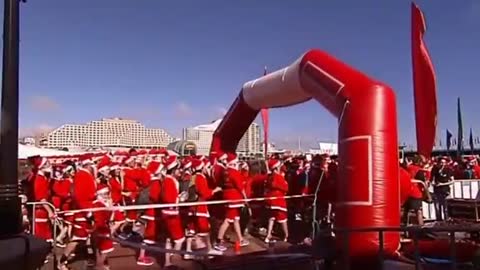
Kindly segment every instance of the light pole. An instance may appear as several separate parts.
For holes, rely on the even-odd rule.
[[[3,43],[3,60],[2,83],[1,117],[0,154],[0,217],[2,221],[2,226],[0,226],[0,236],[6,236],[16,234],[22,232],[21,215],[21,205],[19,196],[18,171],[18,131],[19,99],[19,91],[18,87],[19,83],[19,0],[4,0],[4,20]]]

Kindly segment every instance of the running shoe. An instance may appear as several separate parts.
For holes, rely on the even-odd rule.
[[[246,239],[242,239],[240,242],[240,246],[242,247],[247,246],[249,245],[249,241]]]
[[[150,266],[154,264],[154,262],[152,258],[148,257],[141,257],[143,258],[138,258],[137,263],[137,265],[146,266]]]
[[[227,251],[228,248],[226,247],[224,242],[219,242],[221,243],[217,243],[214,245],[214,249],[219,251],[223,252]]]

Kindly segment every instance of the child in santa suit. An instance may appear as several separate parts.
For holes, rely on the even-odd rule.
[[[112,217],[112,211],[106,209],[102,210],[93,212],[94,225],[93,229],[94,245],[97,251],[96,257],[97,269],[103,269],[107,270],[109,267],[107,258],[108,254],[114,250],[110,232],[110,224]],[[97,191],[97,199],[93,203],[93,208],[104,208],[111,207],[112,203],[110,195],[110,191],[108,186],[104,184],[99,184]]]
[[[178,207],[174,207],[162,208],[162,218],[166,231],[167,237],[165,245],[166,249],[172,249],[172,245],[174,250],[181,250],[185,237],[184,230]],[[179,204],[179,183],[177,179],[181,176],[179,168],[180,164],[175,156],[169,156],[165,162],[166,174],[162,182],[161,199],[162,203],[169,204]],[[172,253],[165,253],[165,267],[172,265],[171,260]]]
[[[212,249],[212,246],[210,236],[210,224],[209,220],[210,216],[207,205],[200,204],[195,206],[190,207],[189,216],[192,222],[189,225],[189,230],[193,231],[195,235],[202,238],[205,242],[210,255],[221,255],[222,252]],[[191,161],[192,165],[192,169],[194,173],[191,179],[191,185],[194,185],[197,196],[197,202],[204,202],[210,199],[216,193],[221,191],[220,186],[213,189],[209,189],[207,178],[205,175],[206,170],[204,162],[199,159],[194,159]],[[192,237],[187,237],[186,246],[186,252],[192,252]],[[194,259],[193,255],[188,254],[184,255],[184,259]]]
[[[267,235],[264,242],[268,243],[272,241],[272,232],[275,221],[280,224],[284,233],[284,241],[286,241],[288,237],[287,214],[287,206],[286,199],[282,198],[287,194],[288,190],[288,184],[284,177],[281,173],[281,162],[275,159],[272,159],[268,161],[268,166],[271,173],[270,174],[267,181],[265,197],[275,197],[274,199],[266,200],[266,204],[268,209],[270,213],[270,217],[268,222]]]

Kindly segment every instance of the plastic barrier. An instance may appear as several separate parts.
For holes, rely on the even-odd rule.
[[[450,194],[449,198],[460,199],[480,199],[478,198],[480,187],[480,179],[460,179],[454,181],[454,184],[450,186]],[[422,209],[423,207],[423,214],[426,221],[431,221],[436,220],[436,216],[435,207],[434,203],[428,204],[430,203],[423,202]],[[428,189],[433,193],[433,186]],[[443,212],[442,217],[443,219]]]
[[[32,229],[31,228],[32,235],[35,235],[35,217],[36,213],[35,208],[36,206],[45,205],[49,206],[51,209],[55,214],[56,217],[57,215],[57,213],[55,208],[54,205],[48,202],[27,202],[26,205],[32,206],[32,212],[31,210],[32,215],[32,219],[30,223],[31,223]],[[56,226],[53,226],[53,242],[54,246],[56,245],[55,240],[56,242]],[[50,221],[54,223],[52,224],[55,225],[54,222],[57,220],[55,219]]]

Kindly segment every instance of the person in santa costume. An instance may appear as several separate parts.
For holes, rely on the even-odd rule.
[[[146,224],[144,233],[143,238],[143,245],[153,245],[157,244],[158,237],[158,233],[161,228],[161,213],[160,209],[150,208],[145,210],[142,219],[146,220]],[[162,182],[164,171],[164,166],[160,161],[156,160],[152,160],[148,166],[149,173],[151,174],[150,178],[149,191],[149,200],[151,204],[157,204],[161,203],[162,186]],[[141,249],[137,261],[137,265],[146,266],[150,266],[154,264],[153,258],[146,256],[146,252],[145,249]]]
[[[52,203],[57,211],[66,211],[70,209],[71,199],[72,179],[65,172],[65,167],[61,166],[57,166],[55,169],[52,188]],[[62,248],[66,246],[64,239],[68,232],[69,226],[67,225],[71,220],[67,221],[67,216],[61,213],[58,217],[58,221],[57,225],[60,227],[60,232],[57,237],[56,241],[56,245]]]
[[[135,171],[135,164],[136,154],[133,152],[123,160],[124,166],[121,172],[120,177],[123,189],[122,193],[124,202],[124,205],[128,206],[130,205],[134,205],[137,197],[139,193],[138,182],[137,184],[138,174],[136,169]],[[121,239],[125,240],[131,237],[133,229],[134,224],[137,220],[138,214],[137,210],[126,210],[126,221],[121,227],[122,232],[118,235]]]
[[[165,226],[167,237],[165,245],[166,250],[167,249],[181,250],[183,243],[185,240],[184,230],[178,207],[178,206],[162,208],[162,218]],[[179,204],[179,181],[177,180],[181,175],[179,168],[180,164],[176,157],[177,156],[169,156],[165,162],[166,174],[162,183],[161,198],[162,203],[169,204]],[[172,265],[171,260],[172,253],[165,253],[165,267]]]
[[[267,230],[267,234],[265,240],[266,243],[272,242],[272,234],[274,223],[276,222],[280,224],[282,228],[284,235],[284,241],[287,241],[288,237],[287,212],[287,203],[285,197],[288,191],[288,184],[284,177],[281,173],[281,169],[282,163],[278,160],[272,159],[268,161],[268,166],[270,173],[267,180],[265,197],[275,197],[275,199],[266,200],[266,205],[269,210],[269,218]]]
[[[114,250],[113,243],[111,239],[110,228],[110,223],[113,213],[109,210],[105,209],[105,210],[94,211],[93,214],[94,225],[93,230],[93,242],[97,252],[96,257],[96,261],[97,269],[109,269],[109,264],[106,256]],[[97,188],[97,199],[93,203],[93,208],[104,208],[111,207],[112,204],[109,187],[105,184],[99,184]]]
[[[76,172],[75,162],[68,160],[64,162],[63,177],[65,182],[71,183],[69,185],[68,197],[62,205],[61,210],[66,211],[73,209],[72,195],[73,187],[73,179]],[[67,229],[66,235],[70,238],[72,237],[72,233],[74,220],[74,213],[70,212],[65,212],[63,216],[65,225]],[[57,242],[59,242],[59,239],[63,239],[62,236],[63,231],[61,231],[57,238]],[[66,185],[68,184],[63,183]]]
[[[208,250],[208,254],[213,255],[222,255],[221,251],[213,250],[210,237],[210,224],[209,220],[210,216],[207,205],[199,205],[190,207],[189,216],[193,218],[189,224],[189,230],[193,231],[193,235],[187,236],[186,245],[186,251],[191,252],[192,250],[192,246],[193,236],[195,235],[202,238],[205,242]],[[213,189],[209,188],[207,179],[205,175],[206,170],[204,162],[199,159],[191,159],[191,167],[193,171],[193,174],[191,178],[191,188],[195,188],[196,198],[197,196],[196,202],[204,202],[210,199],[216,193],[220,192],[222,190],[219,186]],[[194,255],[189,254],[184,255],[184,259],[194,259]]]
[[[121,206],[123,201],[122,191],[122,187],[120,179],[120,167],[118,163],[112,162],[110,165],[110,169],[108,181],[108,184],[110,188],[112,202],[113,206]],[[113,214],[113,224],[111,227],[111,234],[117,237],[117,233],[122,225],[125,223],[125,216],[124,211],[120,210],[115,210]]]
[[[74,209],[77,210],[88,209],[93,207],[93,203],[96,199],[97,186],[96,177],[96,171],[91,155],[85,155],[79,158],[79,167],[73,179],[73,191],[72,196]],[[83,211],[74,214],[74,221],[71,241],[69,242],[64,250],[63,254],[59,260],[59,269],[68,269],[68,261],[71,255],[76,248],[79,242],[86,242],[89,237],[89,231],[92,229],[89,220],[93,214],[91,212]]]
[[[48,203],[50,199],[50,180],[49,178],[52,171],[52,167],[46,158],[40,158],[35,165],[37,172],[33,181],[33,194],[35,202],[44,203]],[[50,221],[56,218],[55,212],[49,205],[45,204],[39,204],[35,207],[34,230],[34,234],[38,237],[48,242],[53,243],[51,227]]]
[[[235,202],[228,203],[225,207],[225,218],[218,231],[217,242],[214,248],[222,252],[227,250],[224,239],[225,234],[231,223],[232,224],[238,240],[241,246],[246,246],[250,243],[248,240],[243,238],[240,223],[240,209],[245,206],[245,203],[236,201],[241,200],[246,198],[244,189],[243,178],[238,167],[238,160],[236,155],[229,153],[227,159],[226,178],[222,188],[223,188],[223,200],[229,200]]]

